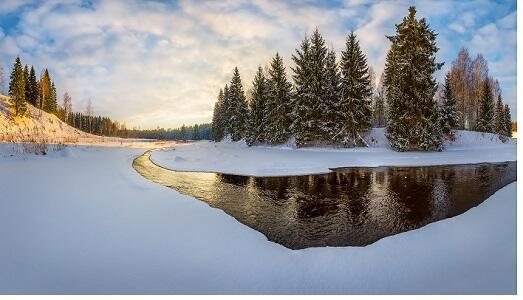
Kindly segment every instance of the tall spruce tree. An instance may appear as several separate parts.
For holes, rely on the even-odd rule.
[[[23,116],[26,111],[25,84],[24,71],[19,57],[17,57],[14,64],[12,72],[10,77],[9,90],[9,96],[13,99],[14,103],[15,112],[15,116]]]
[[[239,72],[237,67],[235,67],[232,79],[230,85],[229,89],[230,107],[230,120],[231,137],[232,141],[238,141],[246,137],[246,128],[247,124],[248,108],[245,95],[242,84]]]
[[[51,80],[49,89],[49,93],[47,96],[44,101],[44,111],[48,112],[49,113],[53,113],[53,114],[57,112],[57,94],[56,89],[54,83],[55,82]]]
[[[41,75],[41,77],[39,83],[39,95],[38,108],[47,111],[47,110],[51,96],[51,81],[48,70],[44,69]]]
[[[265,110],[265,114],[267,117],[266,139],[268,143],[275,144],[285,143],[289,138],[291,134],[292,115],[292,99],[291,95],[292,89],[292,85],[287,79],[282,57],[277,52],[272,60],[268,72],[268,101]]]
[[[385,70],[385,85],[387,92],[387,134],[391,147],[399,151],[418,150],[441,150],[443,146],[441,129],[437,104],[434,97],[437,88],[437,84],[433,76],[434,72],[442,67],[442,63],[435,63],[435,54],[438,50],[436,43],[436,33],[430,29],[425,19],[416,19],[416,7],[410,7],[408,16],[403,18],[402,22],[396,25],[396,35],[386,37],[393,43],[387,55]]]
[[[496,103],[495,112],[495,122],[494,120],[495,125],[494,128],[496,133],[500,135],[506,135],[506,127],[505,112],[504,105],[502,101],[501,95],[499,93],[498,98]]]
[[[293,72],[294,90],[293,100],[294,102],[294,108],[292,112],[292,116],[293,122],[291,126],[291,130],[295,135],[297,146],[300,146],[310,139],[308,132],[310,131],[311,125],[308,120],[311,119],[310,110],[314,103],[311,90],[311,83],[312,78],[311,71],[311,47],[310,40],[307,36],[301,41],[300,48],[295,50],[296,53],[291,56],[295,64],[295,68],[291,68]]]
[[[326,60],[325,71],[326,82],[324,99],[320,103],[320,110],[323,117],[320,122],[321,129],[330,142],[335,143],[337,140],[337,136],[339,132],[339,120],[341,89],[341,77],[334,50],[330,50],[327,54]]]
[[[265,143],[267,136],[269,133],[267,129],[268,125],[267,114],[267,108],[269,97],[268,83],[261,66],[259,66],[253,81],[253,86],[250,95],[249,108],[248,131],[246,139],[248,145],[253,145],[259,143]]]
[[[311,59],[310,63],[311,69],[311,90],[313,98],[313,105],[311,108],[310,121],[312,126],[310,133],[311,141],[316,141],[321,142],[329,139],[324,135],[324,131],[322,127],[323,114],[322,107],[322,103],[326,98],[327,78],[325,75],[328,50],[323,37],[317,27],[311,36]]]
[[[326,70],[327,49],[324,39],[317,29],[311,35],[310,39],[306,37],[301,44],[301,50],[296,49],[296,54],[292,56],[296,65],[294,69],[294,78],[296,90],[292,127],[296,138],[296,144],[300,147],[308,143],[321,142],[328,141],[328,137],[325,137],[322,127],[322,117],[321,103],[326,97],[326,93],[327,79],[324,75]]]
[[[505,123],[505,136],[510,137],[512,137],[512,125],[510,109],[507,103],[504,107]]]
[[[32,65],[29,74],[29,80],[26,84],[30,85],[29,86],[29,94],[27,99],[26,100],[34,106],[36,107],[38,102],[38,92],[39,94],[38,84],[34,67]]]
[[[342,52],[341,65],[340,63],[342,76],[341,85],[341,100],[338,121],[339,121],[337,137],[339,141],[348,146],[366,146],[367,144],[359,133],[370,129],[372,125],[372,115],[371,100],[372,90],[366,58],[361,50],[355,34],[352,31],[347,38],[346,43],[346,49]]]
[[[493,133],[495,128],[494,120],[495,112],[494,103],[490,83],[488,79],[483,80],[483,90],[482,95],[480,99],[479,110],[476,126],[476,131]]]
[[[231,122],[230,124],[231,116],[231,99],[228,85],[226,84],[223,91],[223,101],[222,106],[220,112],[220,120],[223,132],[223,137],[222,139],[228,136],[230,137],[231,133]]]
[[[30,94],[30,87],[29,80],[30,74],[28,65],[26,64],[23,71],[24,73],[25,91],[25,96],[26,102],[29,102]]]
[[[213,113],[212,124],[212,130],[213,140],[218,142],[222,140],[224,136],[224,131],[223,112],[222,110],[223,106],[223,97],[224,97],[222,88],[220,89],[218,97],[214,107]]]
[[[442,100],[441,106],[440,108],[441,126],[443,133],[451,138],[455,137],[454,136],[454,131],[459,125],[459,116],[457,110],[457,101],[452,90],[450,72],[446,74]]]

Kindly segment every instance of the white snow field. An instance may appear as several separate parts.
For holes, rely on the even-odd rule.
[[[131,165],[133,158],[142,153],[143,149],[72,146],[45,156],[27,155],[8,156],[9,145],[0,144],[0,196],[0,294],[113,294],[220,293],[316,294],[320,293],[349,294],[433,294],[516,294],[516,182],[506,186],[480,205],[459,216],[434,223],[420,229],[385,238],[366,247],[320,248],[292,250],[268,241],[262,234],[243,225],[220,210],[168,188],[148,181],[135,172]],[[198,143],[173,151],[177,153],[191,149],[213,148],[211,143]],[[303,157],[317,157],[325,154],[317,151],[296,151]],[[231,156],[244,150],[235,145],[216,146],[218,150],[236,149]],[[324,170],[321,165],[307,170]],[[252,149],[266,154],[266,149]],[[391,155],[383,150],[383,157]],[[200,157],[209,161],[214,158]]]
[[[265,147],[260,146],[252,147],[247,147],[244,142],[201,142],[177,145],[174,150],[167,148],[152,153],[151,158],[155,163],[166,168],[181,171],[203,171],[242,175],[261,176],[296,175],[330,172],[328,168],[343,167],[414,166],[424,165],[459,164],[489,162],[516,161],[517,148],[516,141],[512,139],[503,142],[494,134],[466,131],[456,131],[456,141],[450,143],[446,143],[444,152],[397,152],[389,148],[385,133],[383,128],[374,128],[366,138],[371,147],[367,148],[338,149],[334,148],[304,148],[296,149],[287,146]]]

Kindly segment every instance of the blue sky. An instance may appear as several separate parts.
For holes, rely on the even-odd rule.
[[[510,106],[515,120],[516,112],[516,1],[377,1],[357,0],[335,1],[271,1],[265,0],[185,1],[93,0],[2,0],[0,4],[0,65],[9,70],[15,57],[20,55],[24,63],[35,65],[38,71],[47,66],[55,80],[60,95],[67,91],[72,95],[74,110],[82,110],[89,99],[93,101],[95,113],[110,116],[127,124],[144,128],[169,127],[209,121],[217,92],[230,78],[234,66],[238,65],[246,90],[250,85],[258,65],[265,66],[277,50],[282,55],[288,70],[292,64],[290,57],[300,40],[316,27],[323,33],[329,46],[340,52],[349,31],[355,31],[372,67],[380,74],[390,44],[384,35],[394,34],[394,24],[399,23],[410,5],[416,5],[419,17],[426,17],[432,28],[438,32],[439,60],[445,62],[444,69],[435,75],[441,81],[461,47],[469,47],[472,57],[481,52],[489,63],[489,73],[500,81],[504,99]]]

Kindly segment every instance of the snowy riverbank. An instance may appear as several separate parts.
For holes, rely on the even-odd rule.
[[[204,171],[243,175],[262,176],[295,175],[329,172],[329,168],[342,167],[413,166],[426,165],[459,164],[490,162],[515,161],[517,149],[515,139],[502,143],[496,135],[484,133],[465,131],[458,131],[456,135],[457,139],[452,143],[446,143],[444,152],[397,152],[390,149],[385,138],[383,129],[374,129],[367,139],[372,146],[368,148],[338,149],[332,148],[308,148],[296,149],[281,146],[277,147],[248,147],[242,142],[230,143],[197,142],[176,146],[174,151],[167,148],[153,153],[151,158],[156,164],[170,169],[182,171]]]
[[[366,247],[316,248],[294,251],[268,241],[262,234],[243,225],[220,210],[211,208],[202,202],[146,180],[132,169],[131,161],[144,150],[125,148],[71,147],[46,156],[0,157],[0,266],[0,293],[103,293],[151,294],[158,293],[367,293],[458,293],[516,293],[516,182],[502,189],[479,206],[457,217],[431,224],[423,228],[383,239]]]

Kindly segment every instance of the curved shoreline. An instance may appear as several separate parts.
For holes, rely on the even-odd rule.
[[[241,176],[256,177],[277,177],[298,176],[319,175],[323,175],[346,169],[359,169],[366,168],[370,169],[389,168],[407,168],[430,167],[442,167],[455,166],[455,167],[471,165],[477,165],[481,164],[488,165],[509,162],[517,162],[517,158],[512,160],[484,161],[465,163],[460,162],[452,163],[437,163],[433,164],[429,163],[421,164],[393,164],[371,165],[340,166],[338,167],[325,167],[329,170],[313,172],[315,171],[307,172],[293,172],[278,174],[258,174],[237,172],[221,171],[205,169],[193,169],[189,170],[182,168],[180,169],[166,166],[154,160],[153,153],[164,148],[157,148],[145,151],[141,156],[148,154],[150,162],[158,167],[166,170],[178,172],[201,173],[206,173]],[[177,149],[176,148],[172,148],[171,152]]]

